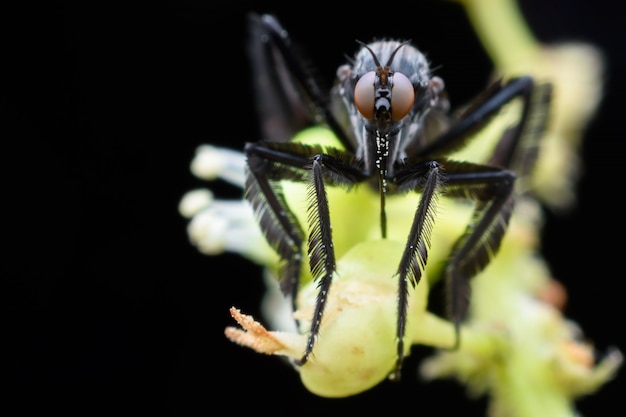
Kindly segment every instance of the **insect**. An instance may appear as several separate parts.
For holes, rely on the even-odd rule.
[[[452,248],[444,273],[447,287],[448,313],[456,329],[456,348],[460,342],[460,324],[469,308],[469,280],[486,267],[499,248],[513,210],[517,178],[529,173],[536,158],[537,144],[546,123],[551,91],[549,84],[537,84],[530,76],[495,82],[460,113],[451,113],[443,80],[434,74],[425,56],[408,41],[382,40],[366,44],[358,41],[359,50],[350,62],[338,68],[336,84],[329,92],[323,91],[316,79],[302,62],[286,31],[274,16],[250,14],[250,54],[255,66],[255,80],[264,140],[246,143],[244,151],[247,159],[245,195],[253,207],[263,233],[282,260],[280,286],[283,293],[294,301],[298,292],[300,275],[307,255],[310,269],[318,291],[305,350],[296,365],[304,365],[314,350],[336,266],[336,260],[327,194],[328,187],[353,187],[361,184],[372,188],[380,197],[380,235],[387,238],[386,197],[397,193],[416,193],[420,196],[395,276],[397,283],[397,362],[391,376],[399,377],[403,360],[409,286],[418,286],[427,262],[432,226],[437,221],[446,221],[435,213],[439,195],[474,202],[472,218]],[[514,100],[521,100],[522,106],[518,122],[504,130],[492,155],[484,164],[448,158],[452,152],[463,147],[491,122],[503,107]],[[315,121],[327,125],[343,145],[343,149],[296,143],[289,140],[297,130]],[[308,224],[300,224],[287,202],[281,184],[284,180],[307,184]]]

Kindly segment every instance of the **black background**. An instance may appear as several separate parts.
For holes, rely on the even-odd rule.
[[[227,342],[222,330],[233,323],[227,309],[234,304],[256,315],[263,287],[259,268],[234,254],[211,258],[200,254],[187,242],[186,221],[176,212],[183,193],[202,184],[189,173],[189,164],[197,145],[210,142],[241,149],[244,142],[258,138],[249,82],[250,68],[245,52],[245,14],[253,7],[195,1],[163,2],[143,6],[105,2],[85,8],[66,3],[55,9],[34,7],[3,13],[4,35],[2,93],[3,240],[2,283],[4,365],[1,374],[9,386],[7,407],[16,406],[15,416],[42,410],[70,415],[128,415],[183,416],[207,415],[218,409],[237,415],[256,411],[309,415],[349,411],[357,414],[383,408],[394,414],[410,408],[414,413],[484,415],[486,399],[469,401],[461,385],[450,381],[420,383],[414,371],[423,352],[418,349],[405,366],[405,379],[398,384],[385,383],[362,395],[340,400],[320,399],[304,391],[296,374],[276,358],[261,356]],[[621,49],[624,39],[618,7],[607,0],[523,1],[524,11],[537,36],[543,41],[582,40],[597,44],[608,56],[606,97],[586,136],[583,149],[586,174],[579,186],[579,206],[567,217],[548,216],[543,245],[556,277],[563,279],[571,294],[566,314],[578,322],[601,352],[613,344],[625,349],[622,296],[624,212],[623,207],[625,145],[622,132],[625,64]],[[313,3],[266,4],[259,12],[276,12],[295,39],[304,44],[324,77],[331,81],[336,66],[355,50],[355,39],[368,40],[376,36],[411,38],[438,64],[454,103],[463,103],[484,88],[491,66],[459,6],[447,1],[418,1],[406,10],[397,4],[340,11]],[[599,415],[622,408],[623,376],[577,403],[583,415]],[[216,183],[212,188],[225,197],[237,197],[240,191]]]

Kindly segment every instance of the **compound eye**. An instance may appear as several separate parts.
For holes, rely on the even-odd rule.
[[[393,74],[393,81],[391,97],[391,106],[392,120],[397,121],[401,119],[407,115],[413,106],[415,95],[414,89],[412,84],[408,77],[401,73],[397,72]]]
[[[373,70],[363,75],[357,82],[354,89],[354,102],[359,112],[368,120],[373,120],[375,111],[375,90],[374,85],[376,74]]]

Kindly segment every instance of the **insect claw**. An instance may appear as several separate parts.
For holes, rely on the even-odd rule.
[[[402,366],[403,359],[398,359],[398,360],[394,369],[389,375],[388,379],[393,382],[397,382],[401,380]]]
[[[305,365],[303,364],[307,363],[309,357],[309,353],[307,352],[299,359],[294,360],[294,364],[299,367]]]

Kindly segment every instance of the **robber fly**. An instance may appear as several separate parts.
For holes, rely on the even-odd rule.
[[[398,287],[396,368],[392,376],[399,376],[403,357],[409,286],[417,286],[427,263],[431,228],[434,223],[446,218],[436,218],[435,207],[439,194],[474,202],[472,218],[452,248],[445,271],[449,316],[455,326],[457,347],[460,339],[460,324],[469,307],[469,280],[484,269],[500,246],[513,210],[516,177],[527,174],[536,158],[536,143],[545,126],[551,88],[548,84],[536,84],[531,77],[520,77],[494,83],[458,116],[451,115],[443,80],[433,73],[425,56],[408,41],[383,40],[367,44],[357,41],[360,48],[351,62],[338,68],[336,84],[329,93],[324,91],[300,59],[286,31],[274,16],[251,14],[250,19],[250,54],[255,66],[255,80],[264,140],[245,144],[247,162],[245,196],[253,206],[264,236],[281,258],[280,288],[294,303],[307,250],[310,271],[319,288],[305,350],[296,365],[303,365],[314,350],[336,264],[326,191],[328,187],[349,187],[364,184],[371,185],[380,197],[380,232],[383,239],[387,237],[386,197],[398,193],[419,193],[420,197],[396,273]],[[480,164],[450,159],[448,155],[462,147],[493,119],[502,107],[516,99],[523,103],[518,123],[504,131],[489,161]],[[289,141],[294,133],[312,121],[319,121],[331,129],[343,146],[343,150]],[[282,181],[308,183],[308,224],[300,224],[287,202],[281,186]]]

